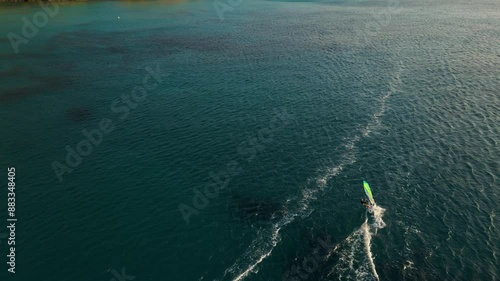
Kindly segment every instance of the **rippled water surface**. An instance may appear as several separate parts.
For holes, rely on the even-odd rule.
[[[1,280],[113,280],[213,280],[499,280],[500,77],[500,4],[496,1],[335,1],[295,2],[247,0],[240,2],[102,2],[60,4],[57,12],[14,52],[7,34],[23,36],[23,16],[29,21],[42,9],[36,5],[0,5],[0,103],[1,168],[16,167],[16,275],[6,272],[7,240],[1,236]],[[359,205],[363,178],[371,184],[377,205],[372,214]],[[6,218],[6,203],[0,205],[3,222]],[[109,131],[100,135],[104,122]],[[85,142],[90,131],[94,142]]]

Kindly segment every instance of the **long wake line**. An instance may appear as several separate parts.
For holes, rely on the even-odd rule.
[[[327,277],[328,277],[335,273],[336,279],[334,280],[379,280],[374,261],[375,259],[371,250],[371,244],[372,238],[378,229],[385,227],[385,224],[382,218],[385,211],[385,209],[375,204],[373,214],[374,222],[370,225],[368,215],[362,225],[351,233],[345,240],[337,245],[341,245],[340,249],[338,262],[334,266],[328,274]],[[330,253],[337,252],[337,247]],[[371,231],[375,230],[375,233]],[[364,260],[362,257],[364,254]]]
[[[380,279],[377,273],[372,252],[371,251],[371,243],[372,235],[370,231],[370,227],[368,224],[368,217],[362,226],[364,233],[364,239],[366,252],[372,271],[373,275],[377,281]],[[375,218],[375,222],[372,226],[374,227],[376,232],[380,228],[386,227],[382,218],[385,211],[385,209],[376,205],[375,204],[373,213]]]
[[[238,281],[243,280],[243,278],[247,276],[252,270],[266,258],[271,255],[272,252],[275,247],[279,241],[279,232],[283,226],[284,226],[292,221],[292,219],[288,218],[287,218],[272,226],[274,227],[274,228],[271,240],[272,242],[272,247],[265,253],[260,256],[255,263],[250,266],[244,271],[233,279],[234,281]]]
[[[223,278],[229,273],[234,273],[245,260],[251,259],[256,261],[249,265],[232,279],[234,281],[241,281],[269,256],[280,241],[280,230],[285,226],[294,221],[297,216],[305,215],[309,207],[311,199],[316,199],[314,195],[320,191],[325,187],[328,180],[340,174],[345,167],[353,164],[356,162],[354,150],[361,137],[367,137],[381,125],[381,118],[387,109],[387,101],[395,91],[400,82],[400,75],[402,68],[401,64],[399,69],[389,84],[389,90],[381,99],[380,110],[373,115],[372,120],[361,132],[361,136],[357,135],[346,143],[347,152],[342,157],[340,163],[336,166],[327,170],[323,177],[317,179],[316,181],[319,188],[308,188],[303,191],[301,200],[299,201],[301,208],[294,214],[289,214],[277,223],[272,225],[270,241],[261,236],[255,239],[247,250],[232,266],[225,270]],[[363,231],[364,242],[366,253],[374,279],[379,280],[375,266],[373,256],[371,252],[371,236],[370,227],[366,220],[364,224],[356,231],[349,236],[346,241],[354,240],[354,236],[359,236],[359,232]],[[372,226],[376,229],[385,227],[382,217],[385,210],[381,207],[375,206],[374,213],[375,222]]]

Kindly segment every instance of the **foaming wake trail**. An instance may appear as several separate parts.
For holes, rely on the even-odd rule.
[[[371,251],[371,242],[372,236],[370,232],[370,227],[368,226],[368,222],[367,218],[361,227],[361,228],[363,232],[364,241],[367,258],[371,268],[371,270],[375,279],[375,280],[379,280],[379,277],[377,273],[372,252]]]
[[[344,168],[355,163],[356,159],[354,151],[356,143],[360,140],[359,136],[355,136],[354,138],[348,140],[344,146],[346,151],[341,157],[340,163],[337,166],[327,169],[322,176],[317,179],[317,184],[320,188],[324,188],[327,184],[328,180],[336,176],[341,173]]]
[[[239,260],[226,270],[224,276],[228,273],[234,273],[240,269],[238,265],[244,263],[245,260],[256,260],[251,264],[244,270],[232,279],[234,281],[239,281],[244,279],[249,273],[253,272],[258,265],[266,258],[270,256],[275,246],[279,243],[280,239],[279,233],[283,226],[287,225],[294,219],[295,215],[286,216],[278,222],[273,224],[270,235],[271,239],[266,241],[265,238],[268,237],[267,232],[262,235],[259,235],[259,238],[254,240],[243,256],[239,258]]]
[[[381,118],[385,113],[387,109],[387,102],[390,97],[396,92],[401,82],[400,75],[403,69],[402,65],[400,65],[399,70],[395,74],[389,83],[389,88],[386,94],[381,98],[379,111],[373,114],[371,122],[362,130],[363,137],[368,137],[370,134],[372,132],[379,128],[381,124]]]
[[[374,223],[369,225],[368,215],[365,219],[364,223],[357,229],[350,234],[341,244],[341,250],[339,253],[339,260],[327,276],[335,275],[336,280],[379,280],[379,278],[374,261],[375,259],[371,250],[371,246],[373,235],[375,235],[378,229],[385,227],[385,223],[383,220],[383,216],[385,209],[375,204],[373,213]]]
[[[309,207],[310,201],[316,199],[315,195],[320,189],[308,188],[302,191],[302,195],[298,201],[298,207],[295,213],[288,213],[279,221],[273,224],[270,230],[260,230],[257,238],[253,240],[252,244],[250,246],[240,258],[229,268],[224,272],[224,278],[228,273],[237,274],[232,280],[237,281],[243,280],[246,276],[252,272],[256,272],[256,267],[269,256],[270,256],[275,247],[281,240],[280,232],[283,227],[294,221],[297,216],[303,217],[308,215],[312,212]],[[247,264],[245,269],[240,268],[246,264]],[[249,265],[247,261],[253,261]]]
[[[267,231],[263,230],[259,231],[259,235],[252,243],[242,256],[230,267],[224,273],[223,279],[228,273],[237,274],[232,280],[237,281],[243,280],[249,274],[255,271],[257,266],[267,258],[271,253],[280,240],[280,229],[294,221],[296,217],[301,217],[309,215],[312,211],[310,207],[310,202],[316,199],[316,194],[325,188],[328,180],[338,175],[348,166],[356,163],[356,145],[362,137],[367,137],[381,125],[381,118],[387,109],[387,101],[396,90],[400,82],[400,74],[402,69],[402,65],[389,83],[389,91],[381,98],[379,110],[373,115],[372,120],[362,129],[360,134],[348,139],[342,146],[345,148],[345,152],[336,166],[326,169],[320,177],[316,178],[316,186],[312,188],[305,188],[302,192],[302,196],[297,199],[298,207],[294,213],[288,213],[283,219],[276,223]],[[374,212],[375,222],[373,226],[376,229],[386,226],[382,218],[385,209],[375,206]],[[363,230],[360,228],[346,239],[347,242],[351,241],[360,241],[359,237],[362,237]],[[369,259],[373,264],[372,268],[378,280],[370,251]],[[371,242],[371,235],[369,230],[368,232],[369,238],[368,242]],[[352,243],[356,247],[360,243]],[[253,261],[249,265],[247,261]],[[292,208],[285,208],[286,211]]]
[[[365,253],[368,253],[366,245],[366,236],[365,226],[368,226],[367,219],[364,224],[349,235],[345,240],[341,242],[341,249],[338,253],[339,257],[337,262],[330,272],[327,277],[335,278],[331,280],[372,280],[373,278],[372,270]]]
[[[383,220],[383,216],[386,210],[386,209],[375,204],[373,207],[373,215],[375,222],[371,225],[377,230],[386,226],[385,222]]]
[[[367,137],[373,132],[377,130],[381,125],[381,118],[385,113],[388,107],[387,103],[389,98],[397,91],[397,89],[401,82],[400,75],[403,69],[402,64],[389,83],[389,88],[387,92],[380,100],[380,106],[378,111],[374,113],[371,120],[365,127],[361,129],[361,135],[356,135],[350,139],[347,140],[345,145],[346,151],[342,157],[339,165],[333,168],[327,169],[323,177],[318,179],[318,185],[322,186],[326,186],[327,181],[331,178],[339,174],[346,166],[354,164],[356,161],[355,152],[356,144],[360,141],[362,137]]]
[[[323,189],[324,185],[319,183],[316,187],[306,188],[301,192],[301,196],[296,200],[290,200],[286,203],[296,202],[298,207],[296,209],[293,213],[287,211],[286,215],[278,222],[272,225],[270,230],[260,230],[258,236],[252,243],[242,256],[230,267],[225,272],[223,278],[229,273],[234,274],[238,274],[231,280],[236,281],[242,280],[249,274],[256,271],[256,267],[270,255],[275,247],[280,241],[281,239],[279,234],[282,228],[294,221],[298,217],[304,217],[309,215],[312,211],[310,207],[310,202],[316,199],[316,194]],[[344,157],[340,164],[330,170],[327,176],[331,177],[340,174],[344,166],[350,163],[349,158]],[[321,182],[321,178],[316,180],[317,182]],[[253,261],[249,265],[247,261]],[[285,208],[285,210],[289,210],[292,208]],[[246,263],[246,268],[242,269],[245,265]]]
[[[382,228],[386,226],[385,222],[383,220],[383,216],[385,209],[377,205],[373,205],[373,214],[375,222],[369,226],[368,223],[368,218],[366,218],[364,224],[363,222],[362,228],[364,233],[365,251],[366,249],[367,258],[370,264],[373,275],[376,280],[379,280],[379,277],[377,273],[372,252],[371,251],[371,241],[372,237],[371,228],[375,229],[375,234],[377,234],[378,229]]]

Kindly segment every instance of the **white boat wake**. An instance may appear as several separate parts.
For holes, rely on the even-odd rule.
[[[386,225],[383,220],[383,216],[385,209],[375,204],[373,215],[374,222],[370,225],[368,215],[362,225],[348,236],[341,244],[338,261],[327,276],[334,280],[380,280],[376,269],[374,256],[371,250],[372,240],[373,236],[376,235],[378,229],[385,227]]]
[[[324,171],[323,175],[316,179],[316,186],[312,188],[305,188],[302,192],[301,196],[295,200],[291,199],[287,200],[287,204],[292,201],[298,202],[298,207],[294,213],[290,212],[291,208],[284,208],[289,211],[281,220],[273,224],[270,229],[264,230],[260,229],[258,235],[244,253],[230,267],[225,270],[222,280],[229,274],[234,275],[231,280],[236,281],[240,281],[253,272],[257,272],[257,266],[272,254],[273,250],[280,241],[280,232],[282,228],[294,221],[296,217],[301,217],[309,215],[312,211],[310,207],[310,202],[316,199],[316,194],[325,188],[328,180],[340,174],[344,168],[353,164],[356,162],[356,145],[363,137],[367,137],[381,126],[381,118],[387,110],[387,101],[396,91],[401,81],[400,75],[403,68],[400,63],[399,69],[395,74],[393,78],[389,83],[389,91],[380,99],[380,109],[372,116],[372,120],[359,132],[361,133],[348,140],[342,145],[346,150],[342,156],[339,163],[334,167],[329,168]],[[347,268],[352,269],[355,263],[355,256],[354,252],[361,246],[363,240],[368,261],[367,265],[361,265],[356,271],[359,276],[355,279],[347,279],[350,280],[365,280],[363,276],[368,276],[366,280],[379,279],[375,268],[374,259],[370,249],[371,248],[372,228],[377,233],[377,229],[385,227],[385,223],[382,219],[385,209],[379,206],[375,205],[373,215],[375,222],[369,226],[367,221],[357,230],[352,233],[345,241],[352,251],[347,253],[340,253],[344,256],[342,261],[349,261]]]

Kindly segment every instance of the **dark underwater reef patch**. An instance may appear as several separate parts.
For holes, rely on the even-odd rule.
[[[111,33],[96,33],[85,30],[77,30],[79,31],[67,32],[63,32],[53,36],[47,43],[45,47],[45,51],[50,52],[63,49],[70,53],[77,53],[81,55],[90,54],[126,53],[128,51],[123,47],[127,42],[127,38],[123,36],[123,32]],[[81,59],[81,57],[77,57],[76,59]]]
[[[4,90],[0,94],[0,102],[12,101],[40,93],[45,93],[83,83],[93,83],[95,79],[104,79],[134,70],[137,62],[186,51],[214,52],[231,48],[222,35],[212,36],[205,36],[173,34],[161,29],[108,32],[98,32],[86,30],[59,33],[50,38],[43,49],[35,52],[24,52],[19,56],[8,54],[1,54],[0,58],[11,59],[36,59],[36,65],[44,65],[45,72],[41,75],[39,70],[27,68],[23,66],[15,66],[0,72],[0,78],[4,77],[8,78],[17,76],[28,79],[33,82],[28,86]],[[262,202],[260,209],[270,208]],[[266,213],[262,209],[259,213]]]
[[[286,281],[309,280],[327,280],[332,267],[338,258],[336,254],[340,246],[332,236],[328,232],[312,228],[303,228],[300,236],[299,241],[294,241],[298,248],[293,256],[289,256],[282,273],[282,280]],[[330,279],[335,281],[335,278]]]
[[[86,120],[90,118],[92,115],[90,110],[86,108],[82,107],[73,107],[69,109],[68,108],[66,115],[70,120],[77,122],[81,122]]]
[[[12,67],[14,68],[10,68],[4,71],[0,71],[0,78],[7,77],[14,77],[18,75],[20,75],[24,73],[23,69],[20,67]]]
[[[21,87],[17,88],[4,90],[1,91],[0,98],[0,103],[15,101],[16,100],[39,93],[38,89],[34,87]]]
[[[205,52],[227,50],[230,46],[227,42],[227,36],[204,36],[177,34],[169,33],[162,29],[138,30],[111,32],[98,32],[87,30],[81,30],[77,31],[60,33],[52,37],[47,44],[46,50],[51,51],[66,48],[70,52],[75,52],[81,54],[120,54],[132,56],[138,60],[143,56],[148,56],[159,53],[166,54],[178,52],[185,50],[201,51]]]
[[[32,81],[31,86],[26,86],[11,88],[4,89],[0,91],[0,103],[10,102],[25,98],[39,94],[44,93],[51,93],[52,91],[66,87],[73,83],[73,78],[66,76],[59,77],[53,76],[50,77],[42,76],[26,75]]]
[[[224,50],[228,47],[225,42],[224,38],[212,37],[206,37],[198,38],[200,37],[180,36],[174,36],[166,34],[159,34],[149,38],[153,48],[154,47],[170,49],[185,50],[187,49],[197,51],[220,51]]]
[[[232,193],[231,196],[231,208],[238,218],[245,220],[258,221],[269,221],[283,217],[284,213],[283,206],[279,203],[269,199],[258,198],[240,194]]]

